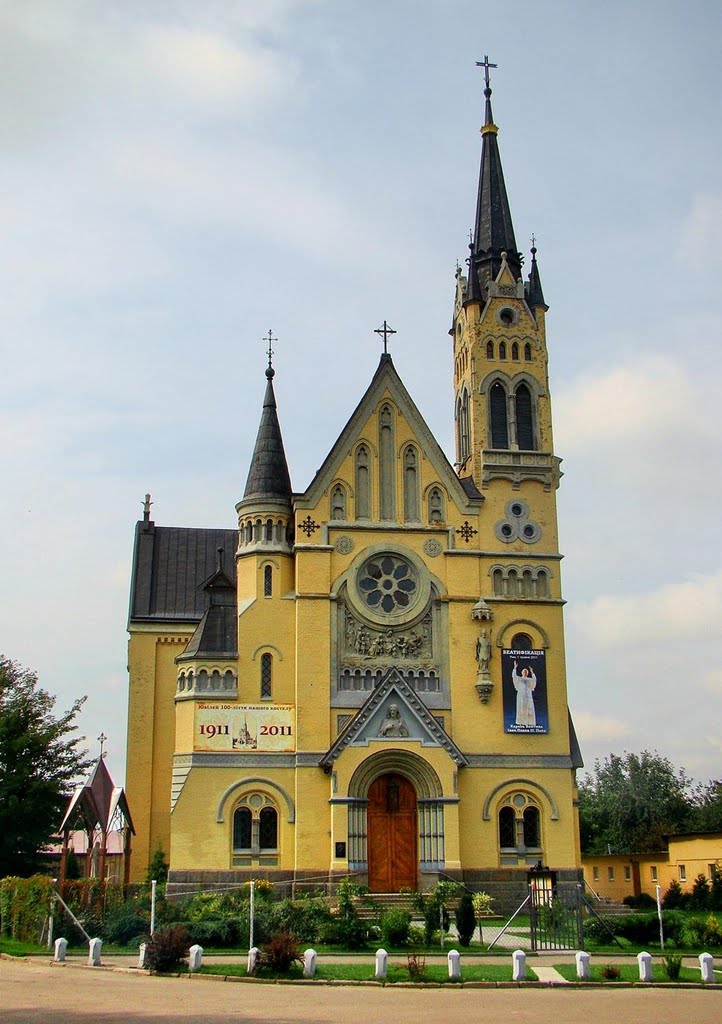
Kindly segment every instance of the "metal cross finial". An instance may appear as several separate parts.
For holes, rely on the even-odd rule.
[[[151,507],[153,503],[151,500],[151,495],[148,493],[146,493],[143,504],[144,521],[148,522],[150,519]]]
[[[271,329],[269,329],[268,336],[261,339],[265,342],[268,341],[268,347],[267,351],[268,359],[268,367],[271,368],[272,366],[272,357],[274,353],[272,347],[272,342],[279,340],[272,335]]]
[[[100,756],[101,758],[105,757],[104,748],[105,741],[109,738],[102,732],[97,738],[100,743]]]
[[[530,240],[532,244],[532,248],[536,246],[536,238],[534,233],[531,234]]]
[[[476,67],[483,67],[485,70],[485,84],[488,89],[490,85],[489,68],[498,68],[498,64],[490,63],[488,55],[485,55],[483,62],[476,62]]]
[[[387,323],[385,319],[383,325],[381,328],[375,330],[374,333],[376,333],[383,337],[384,350],[384,354],[388,354],[387,344],[389,336],[397,333],[396,330],[392,329]]]

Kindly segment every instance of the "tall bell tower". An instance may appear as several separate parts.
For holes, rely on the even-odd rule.
[[[559,460],[554,457],[548,383],[545,319],[546,309],[534,244],[531,250],[531,268],[526,280],[522,279],[524,258],[517,248],[498,145],[498,130],[492,116],[489,62],[485,57],[485,118],[482,130],[482,151],[474,229],[469,247],[468,277],[458,270],[453,319],[456,457],[460,477],[472,477],[482,494],[500,482],[504,491],[517,490],[531,482],[540,483],[546,492],[553,491],[559,483]]]

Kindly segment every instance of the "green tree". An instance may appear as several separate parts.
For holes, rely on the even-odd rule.
[[[59,826],[68,794],[78,778],[91,764],[79,747],[84,737],[73,736],[77,729],[74,721],[85,699],[76,700],[69,710],[57,716],[54,711],[56,698],[40,687],[35,673],[0,655],[0,877],[7,875],[30,876],[42,862],[42,849]]]
[[[690,830],[702,832],[715,831],[722,831],[722,780],[712,780],[707,783],[697,785],[692,792],[692,801],[693,807],[689,825]]]
[[[154,880],[160,883],[165,883],[168,877],[169,865],[166,859],[160,839],[149,862],[146,878],[146,884],[149,885]]]
[[[638,754],[608,755],[603,762],[596,760],[593,774],[586,776],[580,783],[580,819],[582,851],[587,854],[650,852],[666,849],[665,835],[688,829],[693,807],[689,792],[690,782],[683,769],[677,770],[668,759],[658,753],[645,750]]]

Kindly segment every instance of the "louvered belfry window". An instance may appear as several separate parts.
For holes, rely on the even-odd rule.
[[[507,412],[507,397],[504,387],[497,381],[491,388],[489,396],[491,439],[491,449],[508,449],[509,443]]]

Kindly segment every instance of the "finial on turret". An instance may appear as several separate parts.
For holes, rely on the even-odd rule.
[[[388,325],[386,320],[384,320],[382,327],[374,330],[374,332],[383,338],[384,352],[384,356],[388,356],[388,342],[389,336],[396,334],[398,332]]]
[[[272,365],[272,357],[274,353],[272,347],[272,342],[279,340],[272,335],[271,329],[269,329],[268,336],[263,338],[263,341],[268,343],[267,353],[268,359],[268,364],[265,373],[266,377],[270,380],[276,375]]]
[[[219,546],[217,549],[217,571],[221,572],[223,571],[224,551],[223,547]]]
[[[150,522],[150,516],[152,503],[150,493],[146,493],[143,504],[143,522]]]

